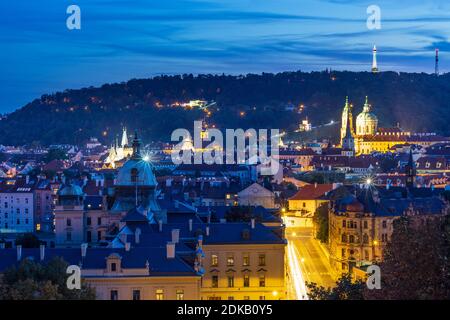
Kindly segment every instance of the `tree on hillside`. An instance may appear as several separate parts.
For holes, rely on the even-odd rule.
[[[66,285],[67,277],[66,270],[69,264],[61,258],[55,257],[45,265],[36,262],[30,259],[23,259],[18,267],[14,266],[4,271],[3,277],[0,281],[0,300],[95,300],[95,291],[83,282],[80,290],[69,290]]]

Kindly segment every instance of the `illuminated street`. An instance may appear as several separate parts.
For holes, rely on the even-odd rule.
[[[328,287],[333,286],[335,282],[330,264],[324,250],[320,245],[318,241],[314,239],[312,232],[312,228],[289,228],[286,230],[286,234],[288,241],[288,252],[289,266],[291,270],[291,276],[293,279],[292,284],[297,294],[297,299],[302,299],[302,297],[306,292],[305,282],[314,282],[321,286]],[[296,257],[296,259],[292,259],[292,257]]]

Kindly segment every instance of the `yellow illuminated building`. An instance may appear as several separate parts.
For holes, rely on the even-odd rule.
[[[412,144],[419,145],[423,147],[428,147],[436,143],[445,143],[450,141],[450,139],[436,135],[435,133],[414,133],[403,131],[400,127],[386,128],[382,128],[378,127],[378,118],[372,111],[372,107],[368,101],[368,96],[362,109],[364,110],[356,117],[356,124],[353,125],[352,105],[348,103],[348,97],[342,113],[342,125],[340,134],[341,138],[341,145],[343,145],[343,141],[348,128],[354,139],[354,151],[356,155],[366,154],[370,154],[374,152],[379,152],[383,153],[390,152],[392,147],[397,145]]]

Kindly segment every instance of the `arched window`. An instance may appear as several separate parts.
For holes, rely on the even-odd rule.
[[[347,238],[346,234],[342,234],[341,240],[343,243],[347,242]]]
[[[138,170],[136,168],[132,168],[131,171],[131,182],[134,183],[138,182]]]
[[[349,243],[354,243],[354,235],[350,235],[349,238]]]

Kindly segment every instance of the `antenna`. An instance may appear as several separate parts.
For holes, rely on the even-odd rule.
[[[436,55],[435,56],[435,75],[438,76],[439,76],[439,50],[437,47],[435,50]]]

